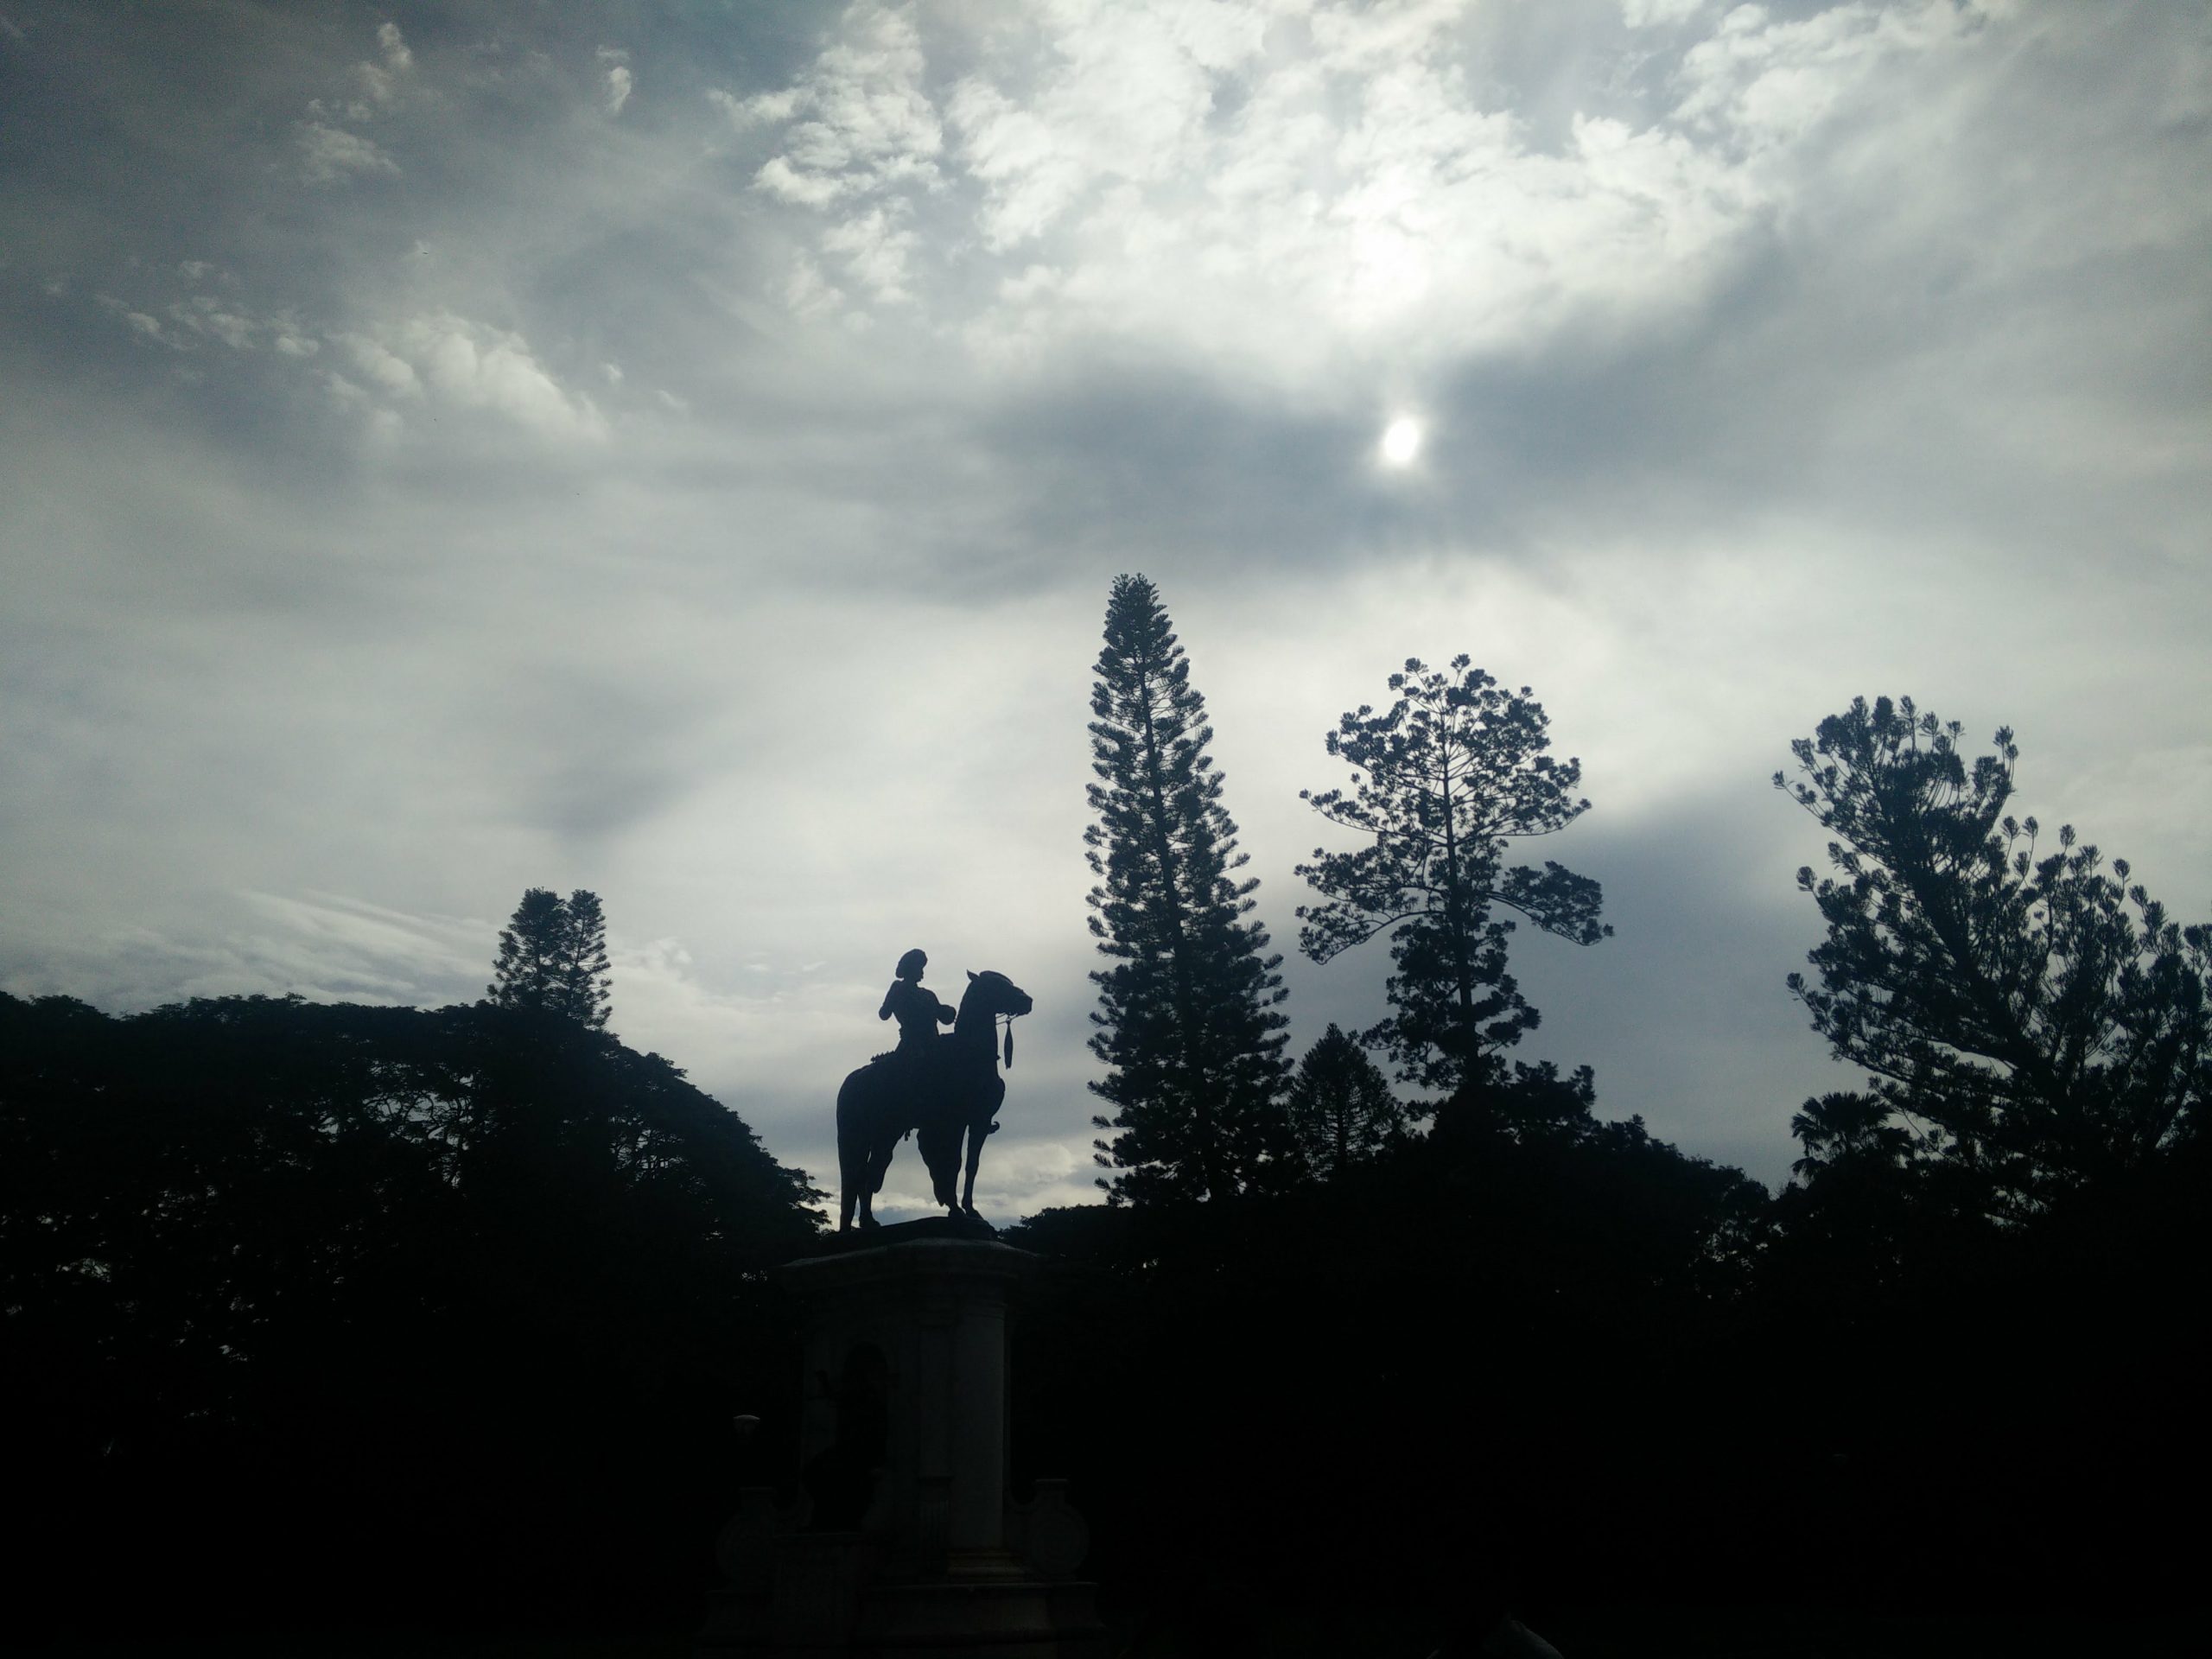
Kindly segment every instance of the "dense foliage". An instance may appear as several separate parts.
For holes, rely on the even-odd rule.
[[[10,1467],[16,1506],[42,1517],[34,1579],[83,1616],[127,1575],[133,1606],[178,1623],[251,1605],[270,1618],[371,1600],[379,1616],[512,1618],[690,1594],[728,1488],[729,1399],[763,1402],[791,1387],[778,1321],[756,1275],[816,1236],[810,1187],[671,1065],[569,1019],[479,1005],[429,1011],[246,997],[196,1001],[119,1020],[67,999],[0,1000],[0,1383],[28,1434]]]
[[[1386,1078],[1356,1039],[1332,1023],[1301,1058],[1292,1080],[1288,1106],[1291,1125],[1300,1154],[1309,1172],[1324,1179],[1341,1177],[1358,1162],[1371,1158],[1404,1138],[1413,1115],[1394,1095]]]
[[[1650,1597],[1663,1582],[1685,1514],[1703,1522],[1713,1502],[1684,1483],[1685,1471],[1740,1493],[1767,1448],[1726,1423],[1737,1398],[1713,1391],[1738,1355],[1740,1295],[1764,1246],[1765,1193],[1739,1173],[1684,1157],[1632,1124],[1600,1122],[1586,1111],[1548,1135],[1516,1138],[1479,1119],[1452,1117],[1289,1193],[1152,1211],[1057,1210],[1033,1217],[1011,1240],[1052,1259],[1050,1289],[1017,1329],[1015,1452],[1027,1471],[1070,1476],[1096,1527],[1102,1576],[1142,1587],[1148,1618],[1187,1632],[1188,1651],[1421,1652],[1475,1606],[1540,1608],[1566,1595]]]
[[[1100,884],[1090,893],[1091,932],[1113,966],[1091,974],[1101,997],[1090,1046],[1109,1071],[1090,1087],[1115,1109],[1096,1119],[1098,1163],[1116,1172],[1105,1185],[1113,1202],[1154,1203],[1236,1193],[1267,1179],[1290,1150],[1281,1104],[1287,1069],[1281,982],[1264,926],[1249,917],[1256,880],[1236,876],[1248,859],[1236,850],[1236,828],[1222,804],[1223,776],[1205,751],[1214,734],[1155,586],[1141,575],[1122,575],[1112,584],[1092,700],[1093,823],[1085,831],[1090,868]]]
[[[2178,925],[2116,860],[2106,874],[2099,851],[2063,826],[2055,849],[2038,856],[2039,825],[2008,816],[2018,750],[2009,729],[1995,734],[1996,752],[1968,763],[1958,746],[1961,728],[1884,697],[1821,721],[1815,737],[1794,744],[1799,776],[1774,779],[1831,833],[1829,879],[1799,872],[1828,930],[1809,959],[1818,982],[1794,974],[1789,982],[1836,1054],[1870,1073],[1869,1094],[1809,1103],[1796,1123],[1811,1172],[1840,1161],[1939,1167],[1948,1192],[2013,1218],[2044,1208],[2066,1192],[2147,1165],[2201,1131],[2212,1077],[2212,927]]]

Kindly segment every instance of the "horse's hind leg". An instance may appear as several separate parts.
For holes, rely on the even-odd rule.
[[[865,1156],[856,1156],[854,1133],[848,1122],[849,1079],[837,1097],[836,1121],[840,1196],[838,1230],[842,1233],[851,1230],[859,1186],[865,1179]]]

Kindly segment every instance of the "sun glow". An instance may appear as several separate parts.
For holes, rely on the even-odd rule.
[[[1408,467],[1418,456],[1423,436],[1421,424],[1411,416],[1402,416],[1391,420],[1382,435],[1380,447],[1382,458],[1387,465],[1395,467]]]

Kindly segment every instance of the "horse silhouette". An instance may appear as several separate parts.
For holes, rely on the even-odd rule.
[[[841,1185],[840,1232],[859,1226],[875,1227],[872,1207],[900,1138],[914,1131],[937,1197],[950,1213],[974,1216],[974,1187],[983,1142],[1005,1094],[995,1036],[995,1020],[1031,1013],[1033,999],[1000,972],[970,973],[952,1031],[938,1038],[918,1076],[887,1054],[848,1074],[838,1093],[836,1116]],[[957,1190],[964,1142],[965,1192]],[[1011,1027],[1006,1052],[1011,1063]]]

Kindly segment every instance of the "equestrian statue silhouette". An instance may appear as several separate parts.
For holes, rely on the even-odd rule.
[[[950,1033],[933,1033],[941,1005],[918,988],[920,952],[911,952],[900,962],[900,978],[886,998],[883,1018],[899,1012],[902,1028],[899,1047],[849,1073],[838,1092],[836,1117],[840,1173],[840,1232],[859,1227],[876,1227],[871,1207],[900,1139],[914,1132],[937,1198],[951,1215],[975,1217],[974,1188],[984,1138],[997,1127],[995,1118],[1005,1096],[995,1027],[1001,1017],[1007,1020],[1004,1053],[1007,1065],[1012,1061],[1012,1019],[1033,1011],[1032,998],[998,971],[971,972]],[[965,1192],[958,1185],[964,1147]]]

